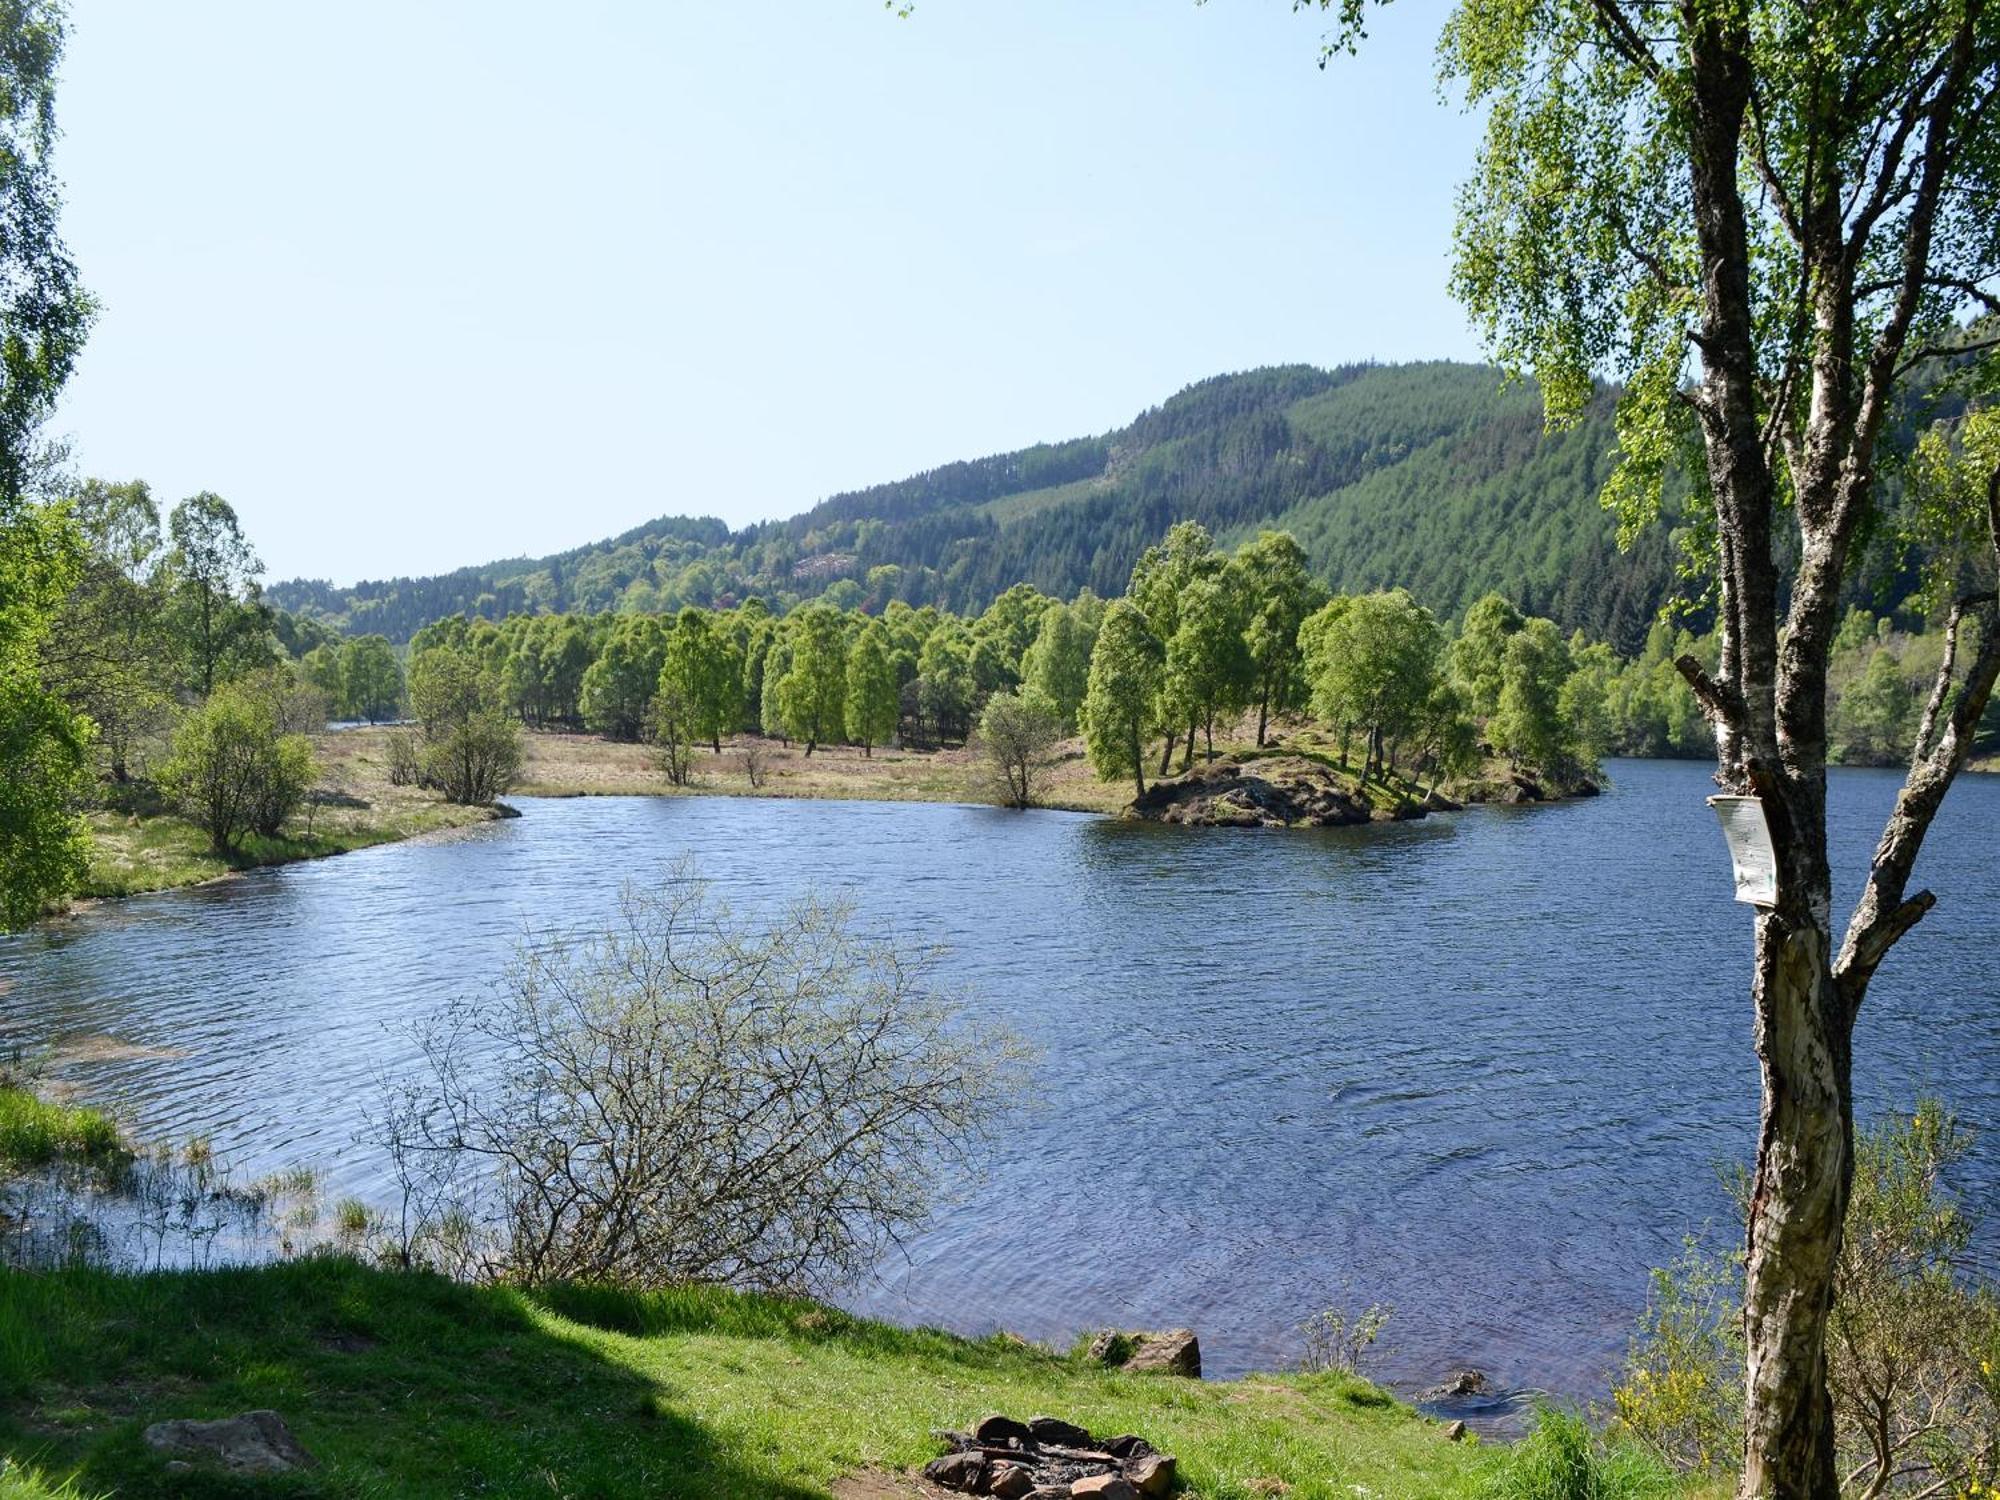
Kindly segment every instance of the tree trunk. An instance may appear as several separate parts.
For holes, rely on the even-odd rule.
[[[1174,748],[1177,742],[1177,733],[1170,728],[1167,733],[1164,747],[1157,775],[1164,777],[1169,773]]]
[[[1213,742],[1213,720],[1211,715],[1204,721],[1205,761],[1212,763],[1215,758],[1215,754]]]
[[[1191,768],[1197,724],[1197,717],[1191,713],[1184,744],[1181,772],[1185,776]]]
[[[1811,920],[1771,911],[1758,917],[1753,995],[1756,1045],[1762,1077],[1762,1123],[1748,1225],[1744,1320],[1747,1350],[1745,1460],[1739,1496],[1768,1500],[1830,1500],[1839,1494],[1832,1408],[1827,1386],[1825,1336],[1852,1174],[1851,1026],[1847,998],[1832,976],[1829,933]]]
[[[1142,738],[1137,725],[1134,724],[1131,736],[1132,761],[1137,787],[1137,796],[1143,798],[1146,792],[1143,771],[1144,758]]]
[[[1265,747],[1270,697],[1270,691],[1267,684],[1260,698],[1259,707],[1259,715],[1256,742],[1258,748]]]

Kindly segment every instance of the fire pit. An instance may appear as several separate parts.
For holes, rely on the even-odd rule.
[[[1049,1416],[1037,1416],[1024,1423],[999,1414],[981,1420],[970,1432],[947,1431],[937,1434],[952,1451],[926,1465],[923,1477],[942,1488],[968,1494],[997,1496],[1004,1500],[1136,1500],[1167,1495],[1175,1486],[1175,1460],[1154,1450],[1144,1438],[1128,1434],[1099,1440],[1081,1426]]]

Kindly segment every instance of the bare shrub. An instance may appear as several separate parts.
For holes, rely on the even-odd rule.
[[[417,734],[413,731],[394,731],[387,737],[387,761],[389,782],[395,786],[417,785],[421,774],[422,753]]]
[[[763,1288],[820,1290],[868,1269],[964,1177],[965,1153],[999,1106],[1013,1046],[970,1034],[931,983],[933,954],[858,937],[847,904],[806,897],[764,923],[740,923],[685,865],[657,889],[626,888],[609,930],[524,945],[497,995],[454,1003],[420,1036],[425,1072],[397,1088],[378,1128],[405,1190],[395,1256],[456,1274],[531,1284],[565,1278],[641,1286],[709,1280]]]
[[[1299,1325],[1305,1346],[1301,1366],[1306,1372],[1358,1374],[1369,1349],[1374,1345],[1392,1315],[1393,1309],[1386,1305],[1372,1304],[1357,1312],[1345,1304],[1337,1304],[1318,1310]]]
[[[752,743],[744,746],[740,753],[740,760],[751,789],[762,789],[768,777],[768,754],[763,745]]]

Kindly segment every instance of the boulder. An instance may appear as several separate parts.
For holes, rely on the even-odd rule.
[[[1201,1367],[1198,1339],[1190,1329],[1176,1329],[1160,1332],[1145,1332],[1132,1335],[1137,1345],[1123,1368],[1135,1372],[1156,1372],[1199,1379]]]
[[[986,1478],[986,1493],[1007,1500],[1023,1500],[1037,1488],[1032,1470],[1025,1465],[1004,1461],[993,1463]]]
[[[316,1461],[296,1440],[281,1415],[271,1410],[255,1410],[219,1420],[172,1419],[148,1425],[143,1434],[146,1445],[179,1459],[198,1458],[216,1462],[233,1474],[269,1475],[316,1467]]]
[[[1462,1420],[1454,1420],[1447,1425],[1444,1430],[1444,1435],[1447,1440],[1453,1442],[1461,1441],[1466,1435],[1467,1431],[1466,1423]]]
[[[1168,1495],[1174,1487],[1175,1475],[1175,1460],[1170,1456],[1148,1453],[1128,1461],[1124,1467],[1125,1477],[1146,1497],[1160,1497]]]
[[[1425,1392],[1422,1399],[1435,1400],[1478,1395],[1487,1391],[1487,1380],[1481,1371],[1466,1369],[1456,1372],[1444,1382]]]
[[[1120,1474],[1102,1474],[1075,1480],[1070,1486],[1070,1493],[1074,1500],[1140,1500],[1139,1491]]]
[[[1026,1442],[1032,1436],[1030,1426],[1001,1414],[993,1414],[981,1419],[974,1427],[973,1436],[979,1443],[995,1446],[1002,1446]]]
[[[924,1478],[944,1488],[967,1493],[979,1493],[985,1483],[987,1465],[985,1456],[975,1451],[948,1454],[925,1465],[922,1472]]]

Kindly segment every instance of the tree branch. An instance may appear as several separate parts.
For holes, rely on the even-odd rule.
[[[1991,594],[1963,602],[1983,609],[1980,646],[1936,744],[1923,743],[1935,729],[1934,715],[1927,706],[1924,731],[1914,751],[1910,771],[1883,830],[1862,897],[1853,914],[1833,973],[1852,1015],[1857,1011],[1871,975],[1894,944],[1935,904],[1929,891],[1905,898],[1909,878],[1926,836],[1945,795],[1971,751],[1976,732],[2000,673],[2000,613]],[[1986,484],[1989,538],[1995,563],[2000,565],[2000,467],[1995,467]],[[1941,691],[1948,691],[1949,659],[1933,692],[1933,705],[1941,709]],[[1954,625],[1962,611],[1954,608]]]

